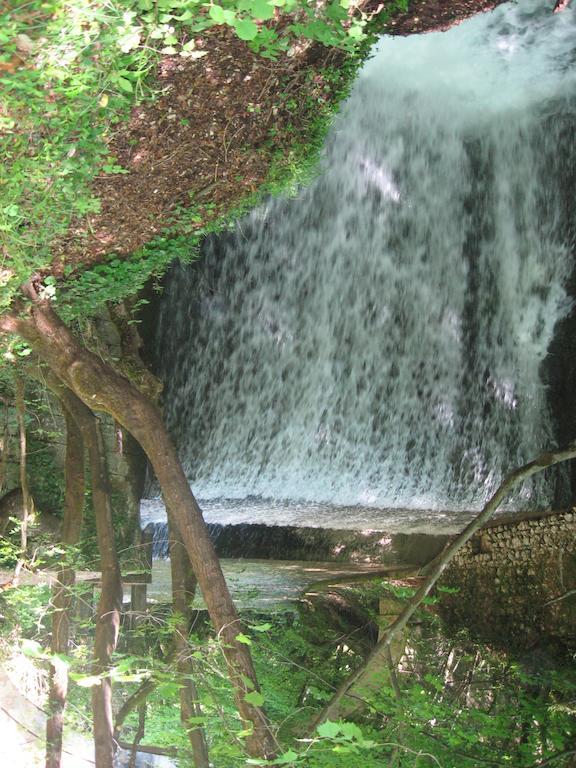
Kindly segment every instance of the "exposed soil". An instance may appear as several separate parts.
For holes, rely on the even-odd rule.
[[[507,0],[411,0],[408,13],[396,16],[389,24],[387,29],[391,34],[407,35],[433,31],[444,31],[474,15],[491,10],[497,6],[503,3]]]
[[[315,45],[301,54],[272,62],[255,54],[227,28],[217,27],[206,33],[196,46],[207,55],[195,60],[164,56],[157,75],[160,97],[135,108],[129,122],[121,127],[112,140],[109,148],[119,164],[129,173],[101,175],[94,181],[94,194],[101,199],[101,213],[79,223],[58,246],[54,267],[57,274],[66,264],[82,263],[84,268],[112,253],[127,256],[177,221],[183,209],[195,208],[187,220],[188,232],[201,228],[257,190],[266,178],[275,151],[286,154],[299,140],[306,139],[316,109],[332,98],[321,71],[328,65],[339,66],[344,54]],[[390,33],[403,35],[445,29],[474,14],[495,7],[503,0],[412,0],[409,13],[397,16],[386,28]],[[272,144],[270,129],[274,128],[275,136]]]
[[[221,213],[232,209],[264,182],[275,153],[287,153],[294,144],[307,136],[309,123],[315,115],[314,105],[319,107],[329,99],[328,87],[321,73],[322,68],[342,62],[343,53],[315,45],[299,56],[273,62],[256,55],[227,28],[219,27],[205,33],[196,45],[207,54],[196,60],[168,57],[161,59],[156,87],[162,91],[160,97],[135,108],[129,122],[121,127],[109,145],[116,162],[130,173],[101,175],[94,181],[94,194],[101,199],[101,213],[80,224],[60,246],[61,263],[79,261],[85,266],[112,252],[121,255],[130,254],[175,221],[180,210],[193,207],[196,220],[186,222],[192,230],[201,228]],[[274,142],[269,131],[273,126],[275,130]]]

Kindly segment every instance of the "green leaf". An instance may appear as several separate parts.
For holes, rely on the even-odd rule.
[[[253,17],[260,20],[267,20],[274,17],[274,7],[266,0],[252,0],[250,11]]]
[[[259,707],[263,705],[265,700],[263,695],[257,691],[252,691],[244,695],[244,700],[248,703],[254,706]]]
[[[265,632],[271,629],[272,628],[272,624],[267,622],[262,624],[256,625],[254,625],[250,628],[254,631],[259,632]]]
[[[132,83],[127,78],[120,76],[116,77],[116,82],[120,89],[128,93],[133,93],[133,88]]]
[[[210,7],[209,16],[218,24],[225,24],[225,17],[224,8],[219,5],[213,5]]]
[[[253,40],[258,33],[258,27],[254,22],[248,19],[237,19],[233,24],[238,37],[243,40]]]
[[[352,25],[348,31],[349,38],[350,37],[354,39],[359,39],[363,37],[364,33],[362,28],[358,25]]]
[[[280,755],[273,761],[273,765],[280,765],[291,764],[295,763],[298,759],[299,755],[291,749],[286,752]]]
[[[330,721],[326,721],[317,727],[317,732],[319,736],[326,738],[333,738],[340,734],[341,730],[341,724],[334,722]]]
[[[342,734],[345,738],[350,739],[362,740],[363,738],[362,730],[354,723],[344,722],[340,724],[340,730]]]
[[[168,699],[173,697],[177,695],[182,687],[180,684],[172,682],[165,682],[157,687],[156,692],[159,697]]]
[[[252,640],[246,635],[242,633],[239,633],[235,638],[237,641],[246,645],[250,645],[252,644]]]

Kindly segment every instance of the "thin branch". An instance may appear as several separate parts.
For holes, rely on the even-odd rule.
[[[398,617],[386,630],[363,664],[349,676],[340,687],[332,699],[313,721],[313,728],[324,721],[362,675],[365,669],[392,641],[397,634],[402,631],[455,555],[494,513],[511,490],[530,477],[552,466],[576,457],[576,443],[572,443],[567,448],[554,451],[544,452],[532,461],[513,471],[504,479],[494,494],[479,513],[449,545],[439,556],[421,570],[426,579]]]
[[[571,596],[576,594],[576,589],[572,589],[563,594],[544,603],[543,606],[544,607],[557,603]]]
[[[144,681],[140,687],[132,694],[125,701],[116,715],[114,727],[114,738],[118,742],[118,735],[125,721],[130,713],[140,705],[142,704],[158,685],[158,680],[151,678]]]
[[[171,748],[163,748],[150,745],[138,745],[138,751],[150,754],[172,757],[178,757],[180,753],[177,749]],[[123,749],[132,751],[134,745],[132,743],[121,741],[117,741],[118,745]]]

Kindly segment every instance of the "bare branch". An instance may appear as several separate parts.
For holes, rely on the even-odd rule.
[[[568,448],[541,453],[537,458],[525,465],[512,471],[502,482],[494,494],[481,511],[449,545],[443,552],[420,571],[426,578],[404,610],[386,630],[361,667],[354,672],[340,687],[332,699],[312,723],[314,727],[324,721],[362,675],[363,671],[377,655],[390,645],[393,639],[406,625],[442,574],[454,556],[466,543],[488,520],[494,513],[511,490],[519,484],[535,474],[554,465],[576,457],[576,443],[572,443]]]
[[[544,607],[557,603],[571,596],[576,595],[576,588],[563,594],[544,603],[543,606]]]

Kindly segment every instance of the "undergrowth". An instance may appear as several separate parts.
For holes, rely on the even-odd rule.
[[[172,258],[192,249],[200,235],[216,230],[254,205],[265,194],[276,194],[308,178],[336,105],[346,92],[371,38],[371,15],[353,0],[333,0],[327,4],[294,0],[221,0],[221,4],[182,0],[33,0],[27,3],[12,2],[0,9],[0,149],[5,163],[0,167],[0,311],[9,306],[21,283],[34,272],[51,273],[55,245],[79,221],[89,222],[100,211],[100,200],[92,194],[91,183],[96,175],[126,173],[107,149],[111,135],[137,101],[154,97],[149,76],[162,54],[196,58],[204,54],[194,41],[210,26],[227,25],[255,51],[268,58],[276,58],[305,39],[344,51],[343,66],[321,72],[326,84],[325,98],[302,104],[298,99],[282,106],[296,110],[299,124],[289,148],[275,153],[273,131],[269,146],[262,149],[270,163],[270,172],[260,192],[240,202],[234,210],[215,210],[209,202],[177,212],[173,221],[163,222],[161,237],[121,266],[112,253],[104,265],[77,279],[81,269],[63,263],[64,278],[74,270],[72,285],[66,287],[69,314],[79,316],[103,300],[114,301],[138,290],[149,277],[163,270]],[[169,242],[176,235],[187,234],[187,223],[197,220],[193,243]],[[405,0],[388,1],[378,23],[406,5]],[[53,291],[48,277],[47,291]]]

